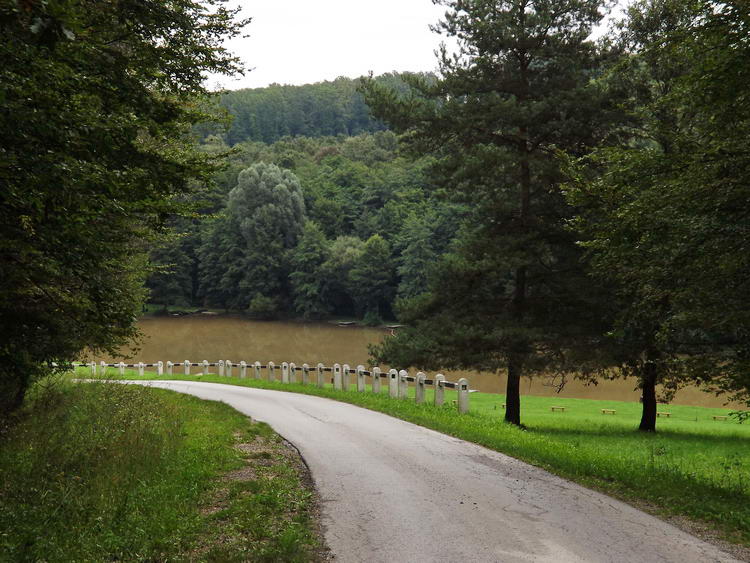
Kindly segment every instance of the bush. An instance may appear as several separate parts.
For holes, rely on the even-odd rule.
[[[365,315],[362,321],[364,325],[369,326],[378,326],[383,324],[383,320],[377,312],[368,311]]]
[[[275,299],[257,293],[251,301],[247,309],[247,314],[256,319],[263,320],[274,320],[278,315],[278,304]]]

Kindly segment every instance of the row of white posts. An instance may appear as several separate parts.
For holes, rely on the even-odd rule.
[[[457,405],[459,413],[466,413],[469,409],[469,387],[467,379],[462,378],[455,382],[446,381],[444,374],[437,374],[434,379],[429,379],[425,373],[419,372],[414,376],[410,376],[406,370],[391,369],[387,373],[383,372],[377,366],[367,371],[362,364],[353,369],[348,365],[335,364],[330,368],[319,362],[314,369],[305,363],[299,368],[293,363],[283,362],[279,367],[270,361],[266,366],[257,361],[251,365],[244,361],[237,363],[231,361],[207,362],[194,363],[186,360],[177,364],[170,361],[148,364],[140,362],[135,364],[95,362],[79,365],[89,367],[93,376],[97,376],[97,367],[104,376],[108,367],[116,368],[123,377],[126,368],[138,369],[139,375],[143,376],[146,367],[156,367],[158,375],[172,375],[175,368],[182,369],[185,375],[190,375],[192,367],[201,368],[200,375],[208,375],[210,367],[217,367],[219,376],[232,377],[236,367],[240,378],[247,378],[249,369],[255,379],[262,379],[262,370],[266,369],[266,380],[276,382],[276,367],[280,368],[282,383],[297,383],[297,373],[301,371],[301,383],[306,385],[311,383],[311,371],[318,387],[323,387],[325,383],[325,372],[332,372],[334,389],[348,391],[350,384],[350,374],[356,374],[356,385],[358,393],[366,390],[366,378],[370,376],[373,393],[381,394],[381,379],[387,379],[389,397],[404,399],[408,397],[409,382],[415,383],[415,402],[420,404],[425,402],[425,390],[427,385],[434,386],[434,405],[444,405],[444,392],[446,388],[456,390],[458,394]]]

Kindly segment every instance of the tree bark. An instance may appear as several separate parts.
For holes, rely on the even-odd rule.
[[[656,386],[658,367],[653,354],[649,352],[645,363],[643,367],[642,380],[642,417],[638,431],[651,432],[656,432],[657,405],[656,394]]]
[[[511,349],[508,355],[508,374],[506,390],[506,401],[505,422],[520,426],[520,379],[523,373],[524,356],[516,350]],[[521,157],[519,170],[520,176],[520,187],[519,214],[521,230],[525,231],[527,227],[527,218],[530,213],[531,177],[528,151],[525,147]],[[527,267],[523,265],[515,269],[514,289],[512,303],[512,314],[519,327],[524,323],[527,295]],[[526,137],[526,129],[522,127],[521,134]],[[513,342],[512,347],[519,346]]]
[[[519,357],[515,355],[510,355],[508,363],[508,372],[506,390],[506,399],[505,422],[520,426],[520,379],[523,369],[523,363]]]

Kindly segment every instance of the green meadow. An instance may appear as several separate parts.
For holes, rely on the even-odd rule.
[[[317,548],[311,491],[303,483],[280,438],[265,424],[253,422],[228,406],[168,391],[115,384],[76,384],[50,379],[37,384],[14,421],[0,433],[0,561],[314,561]],[[232,479],[237,472],[250,478]],[[250,444],[252,448],[240,449],[239,444]]]

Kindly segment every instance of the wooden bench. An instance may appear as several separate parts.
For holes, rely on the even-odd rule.
[[[712,416],[713,420],[718,421],[728,420],[726,419],[729,417],[722,415],[714,415],[716,416]]]
[[[551,406],[551,411],[554,412],[556,411],[565,412],[566,408],[567,407],[561,406]]]
[[[502,405],[501,403],[501,408],[504,409],[506,408],[506,404],[504,402]],[[498,407],[496,403],[494,406],[495,411]]]
[[[671,412],[657,411],[657,417],[667,417],[667,418],[671,417]]]
[[[614,409],[607,409],[603,408],[602,407],[601,412],[604,415],[609,414],[614,415],[616,414],[616,410]]]

